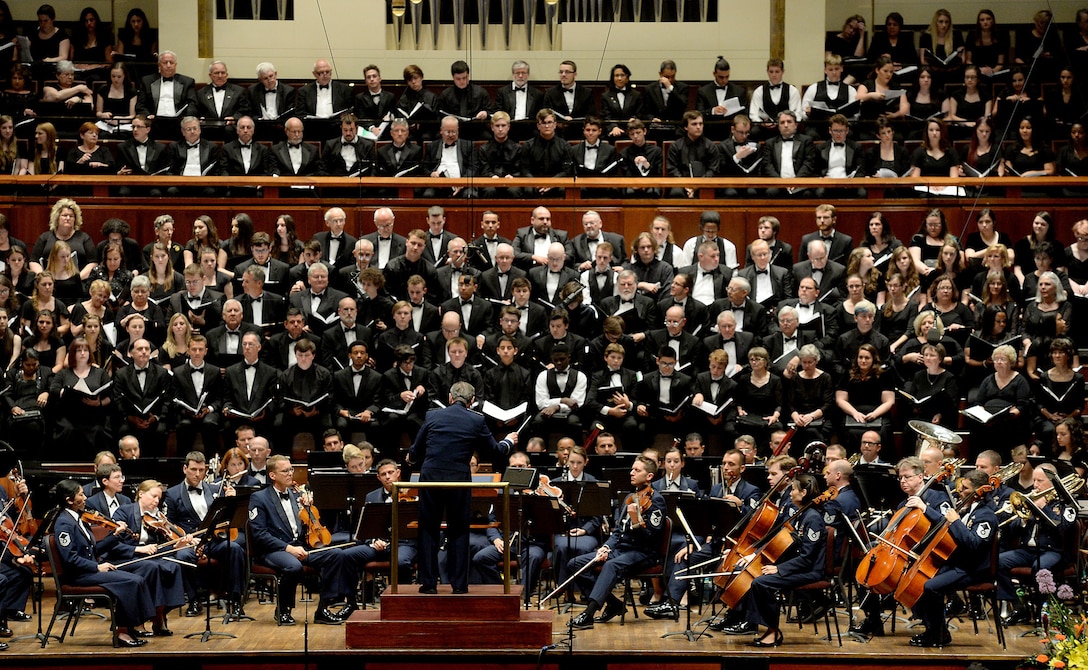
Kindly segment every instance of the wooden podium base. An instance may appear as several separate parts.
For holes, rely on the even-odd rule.
[[[346,623],[346,646],[351,649],[381,650],[386,649],[440,649],[451,650],[538,649],[551,643],[554,613],[548,610],[523,610],[522,605],[522,586],[513,585],[509,594],[504,594],[502,585],[472,585],[468,594],[454,594],[448,585],[439,586],[437,595],[418,594],[416,585],[406,585],[400,593],[383,593],[379,610],[355,611]]]

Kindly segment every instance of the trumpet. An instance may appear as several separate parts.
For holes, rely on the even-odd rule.
[[[863,454],[859,452],[850,456],[847,460],[851,467],[856,467],[859,463]]]
[[[1012,462],[1000,468],[995,474],[1001,481],[1003,485],[1015,477],[1019,476],[1025,464]]]
[[[1039,508],[1040,504],[1045,506],[1054,501],[1061,494],[1055,485],[1049,488],[1039,491],[1033,491],[1025,495],[1015,491],[1011,493],[1008,500],[998,511],[998,515],[1011,515],[998,525],[1003,526],[1017,519],[1025,522],[1033,517],[1038,517],[1053,527],[1057,526],[1056,522],[1046,515],[1041,513]],[[1059,485],[1064,487],[1070,494],[1075,493],[1085,486],[1085,481],[1076,474],[1070,474],[1058,481]]]

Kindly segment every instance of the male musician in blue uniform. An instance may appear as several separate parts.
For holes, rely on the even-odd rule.
[[[17,557],[0,545],[0,610],[0,638],[12,637],[12,631],[7,625],[9,621],[28,622],[32,617],[24,612],[33,576],[30,569],[33,564],[33,558],[27,554]],[[15,493],[19,495],[28,495],[28,488],[24,479],[15,484]],[[19,508],[13,505],[7,512],[13,526],[17,526]],[[0,510],[8,505],[9,499],[5,489],[0,486]],[[0,651],[7,646],[0,645]]]
[[[221,489],[204,481],[208,468],[204,455],[199,451],[191,451],[186,455],[183,470],[184,480],[168,489],[164,494],[165,510],[169,520],[184,530],[186,534],[191,534],[201,525],[214,501],[219,495],[235,496],[234,487],[228,482],[224,483]],[[230,581],[223,583],[224,589],[229,594],[227,615],[236,620],[245,615],[242,606],[241,594],[247,584],[244,544],[236,540],[228,543],[224,538],[216,537],[205,543],[204,554],[228,567],[222,573]],[[195,569],[186,569],[182,571],[188,604],[184,616],[198,616],[202,609],[197,590],[197,577]]]
[[[456,382],[450,388],[447,407],[429,412],[408,453],[409,463],[420,463],[420,482],[471,482],[470,461],[473,453],[497,452],[506,455],[518,441],[517,433],[511,433],[497,443],[488,429],[483,415],[469,409],[475,398],[475,388],[466,382]],[[470,489],[466,488],[441,489],[424,487],[420,489],[419,577],[421,593],[437,594],[439,535],[442,518],[446,516],[446,537],[449,554],[448,565],[451,586],[454,593],[467,593],[469,572]]]
[[[393,484],[400,480],[400,468],[393,459],[386,458],[378,462],[375,469],[381,486],[368,493],[365,498],[365,504],[376,504],[391,503],[393,494]],[[400,539],[398,543],[398,583],[406,583],[411,581],[412,568],[416,561],[417,541],[408,539]],[[388,539],[380,538],[371,538],[367,543],[374,554],[366,561],[389,561],[391,557],[390,543]]]
[[[314,617],[314,623],[333,625],[342,623],[355,608],[355,592],[366,556],[370,555],[370,548],[362,545],[324,550],[319,552],[304,547],[305,528],[299,518],[300,502],[310,502],[294,490],[293,466],[286,456],[274,455],[267,462],[270,486],[251,496],[249,507],[249,537],[252,544],[251,550],[258,561],[280,573],[275,620],[278,625],[295,625],[291,613],[295,600],[295,593],[305,565],[314,566],[320,573],[320,599]],[[338,613],[329,609],[334,602],[347,599],[347,605]]]
[[[940,510],[928,505],[919,496],[911,496],[906,502],[906,506],[922,510],[930,521],[935,524],[943,519],[948,522],[950,535],[955,542],[955,549],[935,576],[926,581],[922,594],[915,607],[915,613],[921,618],[926,631],[911,638],[909,645],[919,647],[944,647],[951,643],[951,636],[947,628],[945,616],[945,595],[972,585],[986,581],[991,577],[990,560],[992,545],[997,541],[998,521],[989,500],[975,500],[975,492],[988,482],[988,475],[976,469],[960,479],[956,492],[962,502],[972,500],[961,518],[955,509]]]
[[[658,469],[657,462],[645,456],[637,456],[631,469],[630,480],[635,493],[629,494],[624,502],[617,506],[614,513],[614,528],[610,537],[597,551],[572,558],[568,564],[569,572],[577,574],[590,563],[602,563],[600,573],[594,576],[591,571],[583,572],[577,579],[579,586],[588,597],[587,608],[569,623],[573,629],[592,629],[595,622],[604,623],[626,613],[626,606],[611,593],[620,579],[660,562],[663,558],[660,546],[661,536],[667,529],[667,507],[663,496],[652,488],[652,481]],[[644,510],[639,500],[644,496],[648,497],[648,504]],[[594,617],[603,605],[604,609],[599,617]]]

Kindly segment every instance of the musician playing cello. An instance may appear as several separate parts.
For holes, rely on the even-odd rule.
[[[661,536],[667,525],[667,507],[663,496],[652,489],[651,482],[657,470],[657,463],[651,458],[638,456],[632,466],[630,480],[635,492],[629,495],[615,510],[613,531],[610,537],[597,551],[572,558],[568,564],[569,571],[576,573],[592,561],[602,563],[599,575],[594,576],[590,569],[578,577],[579,586],[588,597],[587,608],[570,622],[574,629],[592,629],[595,622],[605,623],[626,612],[626,606],[611,593],[615,584],[626,575],[633,574],[662,560],[660,549]],[[603,604],[604,608],[600,617],[594,618]]]
[[[907,506],[922,510],[933,524],[943,519],[949,523],[949,530],[956,548],[934,577],[927,580],[915,610],[925,626],[924,632],[911,638],[910,646],[925,647],[943,647],[951,643],[951,636],[947,628],[945,616],[945,595],[974,584],[985,581],[989,578],[992,543],[997,541],[997,519],[991,503],[987,499],[973,500],[962,517],[953,508],[943,512],[929,505],[919,496],[911,496],[906,502]],[[988,482],[988,475],[976,469],[960,479],[957,485],[956,493],[961,503],[974,498],[976,490]]]

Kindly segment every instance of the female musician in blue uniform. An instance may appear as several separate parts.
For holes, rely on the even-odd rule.
[[[78,483],[69,479],[59,482],[54,490],[64,509],[57,517],[54,527],[58,552],[64,568],[66,580],[76,586],[102,586],[116,598],[114,647],[136,647],[146,645],[146,640],[133,638],[129,631],[155,616],[155,607],[145,581],[138,575],[117,570],[110,562],[98,563],[97,554],[117,544],[119,534],[125,530],[123,526],[96,544],[90,529],[80,519],[85,507],[86,497]]]

